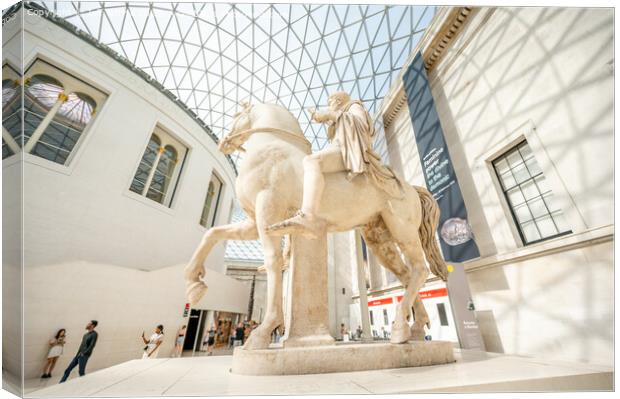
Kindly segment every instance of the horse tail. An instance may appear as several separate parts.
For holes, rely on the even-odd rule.
[[[419,235],[431,272],[442,279],[443,281],[447,281],[448,272],[446,264],[441,254],[435,235],[439,222],[440,213],[438,203],[427,189],[422,187],[413,186],[416,190],[420,199],[422,211],[422,221],[419,230]]]

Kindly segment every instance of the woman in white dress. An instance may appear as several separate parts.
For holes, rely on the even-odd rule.
[[[145,338],[144,331],[142,334],[142,339],[145,345],[142,359],[152,359],[156,358],[159,350],[160,345],[162,344],[164,335],[163,330],[164,329],[163,325],[158,325],[155,330],[155,331],[148,340]]]
[[[64,346],[66,342],[65,341],[66,330],[63,328],[56,333],[55,337],[48,342],[50,347],[48,353],[46,362],[43,374],[40,378],[51,378],[51,373],[53,370],[60,355],[62,355]]]

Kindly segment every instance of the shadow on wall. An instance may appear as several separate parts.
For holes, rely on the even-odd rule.
[[[441,66],[445,73],[438,82],[436,76],[433,89],[445,134],[449,137],[451,156],[468,170],[474,156],[490,152],[501,137],[506,137],[527,120],[532,120],[538,129],[544,148],[559,170],[563,170],[562,183],[572,199],[562,203],[585,203],[584,209],[578,209],[586,227],[600,226],[602,221],[611,220],[611,203],[613,196],[613,168],[601,168],[597,158],[604,166],[613,164],[613,113],[613,13],[605,10],[548,8],[532,9],[501,9],[482,10],[489,21],[467,31],[468,41],[455,57],[448,55]],[[608,309],[597,309],[597,305],[604,304],[607,287],[596,292],[608,269],[605,259],[595,266],[580,250],[527,263],[549,269],[537,275],[527,264],[486,269],[484,280],[472,287],[473,294],[498,291],[493,300],[504,308],[500,312],[487,310],[477,312],[487,350],[497,352],[517,352],[542,352],[562,357],[571,347],[571,355],[590,362],[594,352],[600,354],[605,342],[614,342],[609,323],[613,318]],[[498,198],[493,184],[476,181],[478,192],[468,197],[468,210],[480,216],[487,206],[494,207]],[[562,326],[562,331],[550,334],[549,339],[536,340],[536,327],[529,332],[519,327],[532,322],[534,317]],[[548,309],[543,302],[551,296],[557,304],[562,297],[565,305],[563,309]],[[499,337],[498,322],[503,332],[513,324],[512,338],[503,343]],[[469,173],[460,185],[475,187]],[[491,234],[492,227],[486,222],[481,234]],[[562,287],[575,287],[571,295],[562,291]],[[593,206],[586,198],[604,199]],[[511,270],[509,283],[504,270]],[[534,286],[541,288],[531,293]],[[562,263],[563,270],[556,269]],[[538,342],[526,342],[531,338]]]
[[[492,310],[485,310],[481,311],[475,311],[479,326],[485,346],[487,352],[504,353],[504,350],[494,315]]]
[[[560,162],[567,159],[584,160],[591,158],[595,149],[606,149],[613,139],[613,128],[610,117],[613,111],[613,99],[591,112],[583,112],[583,106],[589,106],[587,98],[596,96],[601,84],[609,82],[609,88],[613,90],[613,55],[610,51],[614,36],[605,34],[613,24],[613,15],[602,10],[598,11],[554,8],[541,8],[532,22],[532,10],[507,8],[488,11],[485,20],[492,16],[501,20],[490,25],[483,23],[470,33],[473,38],[459,54],[442,65],[442,69],[450,71],[441,79],[445,84],[435,84],[432,91],[440,104],[448,105],[438,109],[446,135],[451,135],[450,148],[453,159],[461,158],[466,161],[464,147],[475,145],[479,154],[487,153],[497,141],[493,138],[506,136],[527,120],[533,120],[536,126],[549,125],[543,134],[545,151]],[[575,197],[597,195],[610,199],[613,195],[613,171],[595,174],[593,168],[575,168],[574,184],[566,184],[569,192],[571,186],[580,188]],[[603,64],[594,64],[588,60],[598,60],[607,52],[612,58]],[[485,185],[484,190],[470,198],[484,198],[493,185]],[[549,28],[565,27],[563,31],[554,31],[552,36],[559,39],[551,44]],[[485,203],[475,203],[471,211],[484,207]],[[463,61],[457,68],[450,65],[459,60]],[[461,184],[466,187],[474,181],[465,181]],[[596,46],[591,46],[593,37],[597,38]],[[599,154],[611,158],[612,152]],[[565,71],[570,62],[570,72]],[[549,81],[544,80],[550,76],[554,77]],[[450,87],[448,94],[443,88]]]

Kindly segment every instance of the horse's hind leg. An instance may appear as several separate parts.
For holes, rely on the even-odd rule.
[[[424,340],[426,334],[424,328],[425,324],[430,330],[430,319],[420,298],[418,293],[416,296],[413,304],[413,308],[415,313],[415,320],[411,329],[411,339],[416,340]]]
[[[387,228],[381,217],[379,217],[364,227],[363,232],[364,239],[382,265],[392,272],[396,276],[406,290],[410,283],[411,267],[403,262],[399,250],[393,237]],[[418,340],[423,340],[425,335],[424,328],[425,323],[430,327],[430,320],[417,291],[413,303],[413,307],[415,314],[415,320],[411,329],[411,339]],[[400,331],[401,337],[395,337],[394,341],[403,341],[406,334],[407,324],[407,320],[409,316],[409,308],[407,308],[407,302],[403,300],[397,306],[397,315],[393,331]]]
[[[279,327],[283,327],[284,319],[282,301],[282,269],[284,264],[280,237],[268,236],[265,231],[266,227],[283,218],[287,208],[280,205],[277,195],[269,191],[262,191],[257,196],[255,209],[258,234],[263,247],[265,267],[267,274],[267,307],[265,317],[260,326],[253,330],[249,338],[244,345],[244,349],[267,349],[271,341],[272,332]]]
[[[414,304],[416,298],[420,289],[424,284],[429,274],[425,261],[423,249],[417,229],[411,229],[412,221],[397,216],[390,212],[383,212],[382,218],[401,251],[409,261],[410,269],[405,286],[405,293],[400,305],[397,309],[396,316],[396,320],[401,320],[407,317],[411,308]],[[392,335],[392,342],[405,342],[410,336],[411,332],[408,325],[395,324]],[[423,306],[420,300],[416,304],[418,313],[412,330],[418,335],[421,327],[422,334],[424,330],[423,325],[429,321],[426,312],[422,312]]]
[[[193,305],[197,304],[206,292],[207,287],[201,279],[205,273],[204,262],[212,249],[220,240],[255,240],[258,236],[256,226],[254,220],[248,219],[242,222],[215,227],[207,230],[187,266],[184,271],[186,283],[186,296],[189,302]]]

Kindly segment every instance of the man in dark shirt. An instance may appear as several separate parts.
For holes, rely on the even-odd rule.
[[[91,320],[86,327],[87,332],[84,335],[76,355],[70,363],[65,371],[60,383],[65,382],[74,368],[79,365],[78,372],[79,370],[79,376],[84,376],[87,362],[95,346],[98,336],[97,332],[94,330],[98,323],[96,320]]]
[[[237,326],[237,327],[235,331],[235,339],[234,346],[239,346],[243,344],[244,336],[245,331],[244,330],[243,324],[241,321]]]

